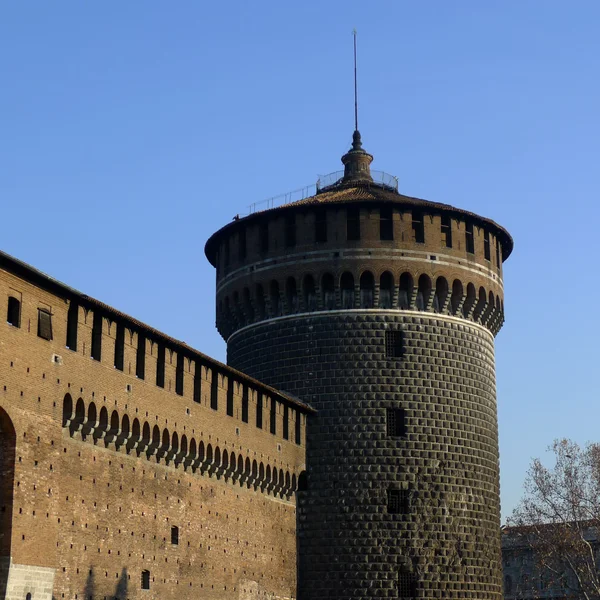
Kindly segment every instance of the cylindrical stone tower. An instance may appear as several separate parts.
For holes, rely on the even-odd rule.
[[[307,479],[298,495],[299,597],[303,600],[351,600],[394,598],[501,599],[498,442],[494,355],[494,337],[504,321],[502,265],[513,249],[511,236],[493,221],[453,207],[400,195],[394,178],[369,171],[372,157],[362,149],[360,135],[355,131],[352,148],[342,159],[346,170],[311,197],[233,221],[213,235],[206,244],[206,256],[217,269],[217,326],[228,345],[228,364],[260,380],[300,397],[319,411],[307,425]]]

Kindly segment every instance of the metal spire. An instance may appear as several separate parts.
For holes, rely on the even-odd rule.
[[[355,121],[355,131],[358,131],[358,107],[357,84],[357,30],[353,29],[354,55],[354,87]]]

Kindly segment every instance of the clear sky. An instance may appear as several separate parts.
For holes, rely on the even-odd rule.
[[[219,2],[138,0],[22,2],[0,4],[0,248],[59,279],[223,360],[226,347],[214,328],[214,274],[202,251],[208,236],[253,202],[313,183],[319,175],[341,169],[340,156],[349,148],[353,126],[351,29],[358,28],[360,123],[365,148],[375,156],[374,167],[398,175],[402,193],[458,206],[497,220],[514,235],[516,249],[504,267],[506,323],[496,340],[503,514],[508,514],[519,497],[530,458],[543,455],[554,438],[566,436],[578,441],[598,440],[600,401],[595,379],[599,338],[597,255],[600,230],[599,208],[600,4],[596,1],[515,0],[483,2],[476,0],[412,2]]]

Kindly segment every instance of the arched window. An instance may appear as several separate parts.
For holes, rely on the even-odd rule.
[[[322,287],[322,295],[323,307],[328,310],[332,310],[335,306],[335,297],[334,280],[333,275],[328,273],[323,275],[321,287]]]
[[[417,310],[426,311],[432,287],[431,280],[426,274],[422,274],[419,278],[418,285],[417,300],[416,302],[417,306]]]
[[[289,313],[294,313],[298,312],[298,298],[296,282],[295,278],[289,277],[286,282],[286,296],[287,306]]]
[[[344,272],[341,277],[340,283],[341,291],[342,308],[347,309],[354,309],[354,296],[355,292],[354,287],[354,279],[352,274],[348,272]]]
[[[451,314],[456,315],[462,301],[463,297],[463,286],[461,280],[455,279],[452,286],[451,307]]]
[[[246,287],[243,291],[243,310],[247,321],[251,324],[254,320],[254,310],[251,303],[250,294],[250,290]]]
[[[143,570],[141,574],[141,589],[148,590],[150,589],[150,571],[146,570]]]
[[[312,275],[305,275],[303,282],[303,295],[305,310],[311,312],[317,309],[317,305],[316,299],[315,284]]]
[[[6,412],[0,407],[0,505],[2,508],[0,511],[0,530],[4,535],[0,536],[0,557],[5,557],[7,558],[11,556],[11,534],[13,515],[12,516],[14,477],[14,470],[16,454],[16,433],[12,421]]]
[[[256,289],[256,306],[258,318],[261,320],[265,318],[265,298],[263,286],[261,284],[257,284]]]
[[[487,303],[487,294],[484,287],[482,285],[479,289],[477,305],[476,304],[475,310],[473,314],[473,319],[477,320],[481,319],[482,315]]]
[[[8,299],[7,322],[14,327],[20,327],[21,311],[21,302],[16,298],[10,295]]]
[[[372,272],[366,271],[362,273],[360,280],[360,308],[373,308],[374,304],[374,278]]]
[[[472,308],[476,300],[476,293],[474,285],[470,282],[467,286],[467,293],[465,301],[463,305],[463,317],[468,318]]]
[[[271,316],[276,317],[281,316],[281,307],[279,285],[276,280],[272,280],[270,286],[270,294],[271,312]]]
[[[26,600],[32,600],[32,595],[31,593],[27,593],[26,596]]]
[[[381,275],[380,280],[379,307],[384,309],[388,309],[392,307],[393,299],[393,289],[394,285],[393,276],[388,270]]]
[[[399,285],[399,289],[398,308],[405,310],[412,308],[410,307],[413,291],[413,279],[410,273],[405,273],[401,274]]]
[[[444,308],[446,301],[448,293],[448,282],[443,276],[439,276],[436,281],[436,288],[434,298],[434,302],[433,307],[435,312],[441,312]]]
[[[68,427],[73,417],[73,404],[71,396],[68,394],[66,394],[63,401],[63,406],[62,427]]]

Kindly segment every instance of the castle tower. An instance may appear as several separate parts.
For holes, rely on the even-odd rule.
[[[237,219],[214,234],[206,244],[206,256],[217,269],[217,327],[227,343],[229,365],[301,398],[319,411],[307,425],[307,478],[298,494],[299,596],[302,600],[386,598],[463,598],[500,600],[502,596],[499,521],[499,480],[494,341],[504,319],[502,264],[514,246],[509,233],[489,219],[446,205],[398,194],[395,178],[370,172],[372,156],[362,149],[360,134],[355,130],[352,148],[342,159],[345,169],[330,185],[318,185],[315,196]]]

